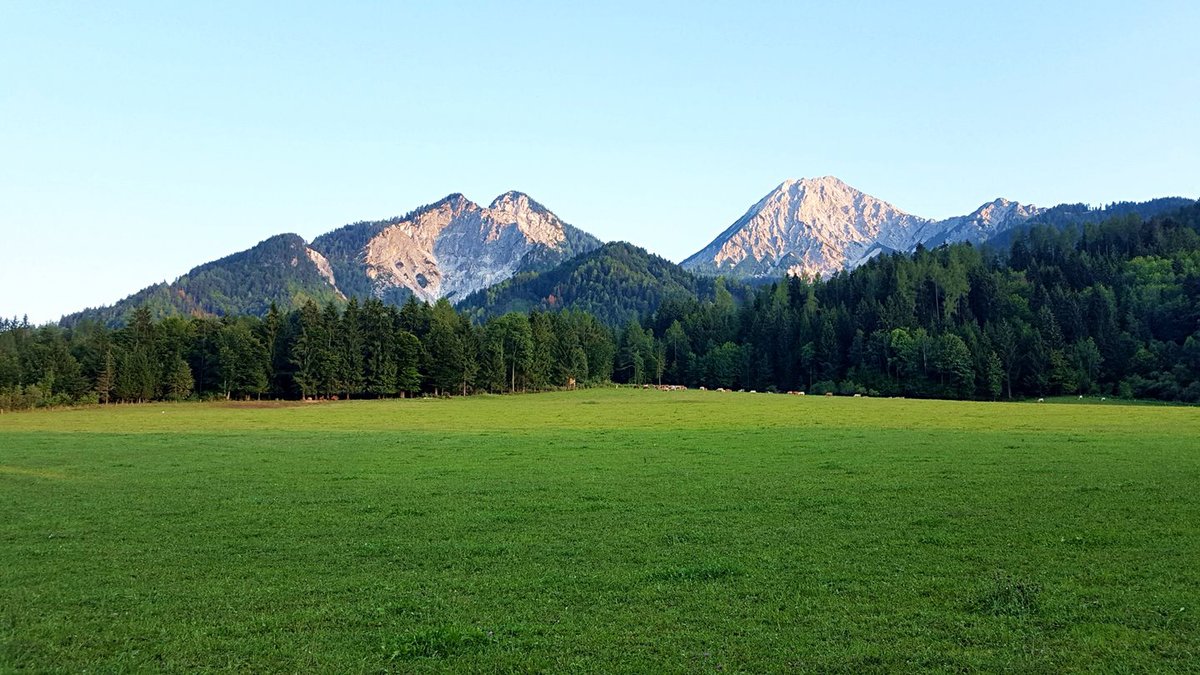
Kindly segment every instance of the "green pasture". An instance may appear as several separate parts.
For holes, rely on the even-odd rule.
[[[1017,404],[605,389],[521,396],[323,403],[158,404],[0,415],[0,671],[37,671],[458,672],[1097,671],[1196,671],[1200,664],[1200,409],[1081,403]]]

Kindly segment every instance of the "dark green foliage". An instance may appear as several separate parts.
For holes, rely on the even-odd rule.
[[[117,379],[116,370],[116,362],[111,349],[107,349],[104,354],[104,360],[96,375],[96,384],[95,389],[100,402],[106,404],[109,402],[115,387]],[[4,382],[0,380],[0,387],[4,386]]]
[[[255,330],[257,320],[247,317],[223,320],[218,335],[218,351],[216,356],[219,386],[225,398],[259,398],[268,390],[270,353]]]
[[[364,298],[373,296],[374,282],[366,273],[360,257],[368,242],[389,226],[400,223],[414,214],[379,221],[354,223],[317,237],[312,243],[312,248],[324,255],[329,262],[340,289],[348,296]]]
[[[529,317],[515,312],[506,314],[489,322],[486,327],[484,340],[485,352],[489,357],[485,362],[485,387],[494,392],[507,390],[514,393],[519,386],[523,391],[530,383],[534,346]]]
[[[1063,204],[1052,207],[1016,227],[1002,232],[988,242],[989,245],[1007,250],[1017,238],[1022,237],[1035,228],[1046,227],[1061,230],[1067,229],[1078,230],[1089,224],[1097,224],[1116,217],[1131,216],[1138,220],[1148,219],[1173,212],[1193,204],[1194,200],[1178,197],[1166,197],[1143,202],[1117,202],[1098,209],[1085,204]]]
[[[326,356],[322,350],[325,342],[323,320],[315,303],[308,302],[291,318],[296,327],[296,338],[290,349],[291,362],[295,369],[293,378],[302,398],[308,398],[316,394],[321,380],[322,363]]]
[[[849,273],[818,281],[789,278],[756,290],[691,276],[676,266],[625,244],[608,245],[543,274],[530,274],[471,297],[461,313],[443,299],[433,306],[410,299],[398,309],[377,298],[345,305],[307,301],[288,313],[271,304],[264,320],[253,316],[154,319],[153,307],[137,307],[124,327],[114,332],[98,321],[34,328],[21,320],[0,322],[0,392],[2,407],[46,406],[85,401],[139,401],[190,396],[312,398],[532,391],[603,382],[656,383],[771,391],[981,399],[1073,395],[1119,396],[1200,403],[1200,205],[1148,220],[1130,214],[1076,228],[1039,227],[1017,237],[1005,257],[965,244],[880,257]],[[548,310],[563,305],[597,308],[597,313]],[[626,316],[617,334],[603,323]],[[494,314],[517,304],[533,309]]]
[[[395,337],[395,344],[394,359],[396,375],[395,386],[400,395],[404,396],[419,393],[422,379],[420,372],[422,346],[417,337],[411,333],[402,330]]]
[[[297,307],[310,299],[319,303],[342,301],[342,297],[322,276],[308,254],[304,240],[295,234],[284,234],[267,239],[252,248],[197,267],[169,284],[155,284],[111,306],[85,310],[63,318],[62,325],[70,327],[87,320],[96,320],[112,326],[123,324],[131,311],[140,307],[149,308],[152,317],[207,315],[225,316],[245,314],[264,316],[272,305],[287,309]]]
[[[599,239],[577,228],[564,224],[564,238],[557,248],[552,249],[544,246],[537,246],[524,255],[518,266],[518,272],[541,272],[550,270],[568,260],[600,248],[604,244]],[[535,208],[545,209],[531,200]]]
[[[166,375],[164,397],[168,400],[179,401],[188,398],[194,390],[194,380],[191,370],[186,361],[181,358],[176,358],[174,363],[170,365]]]
[[[1196,366],[1200,326],[1200,206],[1195,205],[1144,222],[1133,213],[1077,228],[1037,227],[1016,238],[1006,258],[965,244],[879,257],[860,268],[819,282],[790,278],[760,290],[737,310],[721,293],[714,302],[664,301],[647,320],[650,339],[630,326],[622,334],[614,378],[631,382],[654,381],[647,364],[658,365],[654,350],[639,347],[649,339],[664,347],[665,372],[671,382],[712,387],[981,399],[1055,395],[1119,395],[1200,403],[1200,370]]]
[[[442,299],[434,306],[432,320],[425,345],[428,362],[428,372],[429,384],[435,394],[450,393],[460,393],[465,396],[473,386],[478,367],[474,332],[471,325],[465,318],[457,314],[447,300]]]
[[[346,398],[350,398],[353,393],[362,391],[365,384],[365,373],[364,342],[361,328],[362,321],[357,300],[351,298],[340,320],[338,342],[340,372],[339,380]]]
[[[458,306],[475,319],[494,317],[510,312],[551,311],[567,308],[588,312],[613,327],[623,325],[630,320],[645,316],[670,299],[711,299],[716,295],[717,279],[694,275],[675,264],[627,243],[618,242],[607,244],[546,271],[525,273],[468,296]],[[736,288],[741,292],[745,288],[739,284]]]
[[[613,370],[615,381],[637,385],[661,382],[663,360],[652,332],[644,329],[636,320],[631,320],[622,332],[618,344],[617,355]]]
[[[254,316],[153,319],[150,307],[135,309],[128,325],[114,332],[97,322],[85,322],[70,330],[51,325],[35,329],[24,322],[0,322],[0,410],[85,402],[133,402],[186,399],[194,396],[225,399],[294,398],[383,398],[424,394],[436,395],[545,390],[609,381],[616,348],[612,333],[594,317],[580,312],[509,314],[478,327],[443,299],[433,306],[413,301],[398,309],[374,298],[361,305],[352,299],[343,310],[331,303],[322,308],[311,301],[285,314],[273,305],[262,320]],[[654,350],[653,337],[646,333],[646,349]]]

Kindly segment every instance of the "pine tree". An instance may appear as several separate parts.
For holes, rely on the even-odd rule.
[[[286,362],[286,356],[281,348],[283,329],[283,318],[275,302],[272,302],[261,325],[262,341],[267,353],[267,389],[272,396],[278,397],[285,389],[281,381],[282,367]]]
[[[317,354],[317,370],[320,390],[325,397],[332,397],[343,390],[342,376],[344,372],[342,365],[343,354],[340,343],[341,318],[337,307],[331,302],[326,305],[321,316],[321,331]]]
[[[523,390],[529,382],[534,359],[534,345],[531,327],[528,318],[524,315],[515,312],[503,315],[489,323],[488,332],[492,338],[485,340],[493,350],[498,350],[498,360],[502,364],[504,376],[504,385],[511,392],[515,392],[519,383]]]
[[[688,365],[692,355],[691,346],[679,320],[675,320],[671,323],[664,336],[665,359],[666,365],[665,371],[667,380],[672,383],[680,384],[685,382]]]
[[[186,361],[177,357],[169,370],[166,378],[167,396],[170,400],[180,401],[189,397],[193,391],[194,381],[191,370]]]
[[[468,346],[461,333],[458,318],[453,309],[445,299],[441,299],[435,306],[429,331],[424,343],[425,350],[429,360],[429,379],[435,394],[450,393],[465,387],[463,374],[469,371],[468,360]]]
[[[103,359],[103,364],[97,376],[96,385],[96,391],[99,396],[101,403],[108,404],[116,384],[117,379],[116,368],[116,361],[110,348],[105,351]]]
[[[363,356],[363,377],[365,390],[368,394],[378,397],[388,397],[398,394],[398,380],[400,368],[398,361],[399,334],[396,327],[397,313],[393,308],[385,306],[378,298],[372,298],[366,302],[361,313]],[[420,348],[419,342],[412,358],[419,360]]]
[[[936,366],[946,393],[952,398],[969,398],[974,390],[974,380],[975,374],[971,354],[963,340],[958,336],[952,333],[946,333],[938,340],[937,349]]]
[[[416,394],[420,392],[422,377],[419,369],[421,350],[421,343],[414,334],[403,331],[397,334],[395,356],[392,365],[394,372],[394,388],[404,396]]]
[[[530,330],[530,349],[528,386],[535,390],[542,390],[549,386],[552,367],[552,344],[554,340],[553,329],[548,315],[543,312],[534,311],[529,314],[527,319]]]
[[[132,313],[130,322],[118,335],[125,345],[123,362],[118,364],[116,389],[123,400],[141,402],[152,400],[158,391],[162,371],[156,342],[157,332],[149,310],[146,306],[140,306]]]
[[[365,383],[364,342],[362,328],[362,321],[357,300],[352,298],[343,313],[339,326],[339,345],[340,356],[338,363],[340,370],[339,378],[346,398],[350,399],[352,394],[362,393]]]
[[[320,353],[323,342],[323,328],[320,311],[314,303],[309,301],[302,306],[297,315],[297,336],[291,348],[291,360],[295,367],[294,379],[302,398],[306,399],[317,394],[320,381]]]
[[[988,393],[993,400],[997,400],[1003,391],[1004,375],[1002,363],[995,351],[989,351],[987,358],[986,380]]]

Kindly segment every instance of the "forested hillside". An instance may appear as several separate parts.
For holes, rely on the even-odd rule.
[[[980,399],[1085,394],[1200,402],[1200,206],[1194,205],[1147,221],[1133,214],[1079,227],[1039,227],[1018,236],[1005,256],[966,244],[879,257],[858,269],[823,280],[790,278],[760,289],[740,304],[720,281],[710,291],[630,246],[613,246],[548,273],[513,282],[537,290],[499,298],[537,298],[594,297],[598,314],[610,319],[644,306],[649,313],[615,331],[594,315],[579,311],[494,312],[511,307],[494,300],[460,313],[443,299],[433,306],[411,300],[399,309],[377,300],[320,306],[310,300],[288,313],[271,306],[265,316],[169,317],[156,322],[150,307],[140,307],[126,326],[114,330],[98,319],[37,328],[18,321],[0,321],[0,409],[72,403],[213,397],[374,397],[538,390],[591,382],[672,383],[712,387]],[[626,278],[628,283],[604,284],[608,277]]]
[[[613,242],[544,271],[523,274],[468,296],[458,306],[472,318],[494,317],[508,312],[549,311],[568,308],[589,313],[611,325],[618,326],[653,312],[665,300],[693,299],[710,302],[723,287],[741,297],[749,297],[750,291],[745,283],[695,275],[667,260],[626,242]]]
[[[63,326],[72,326],[87,321],[98,321],[114,326],[123,324],[135,308],[148,307],[152,317],[204,315],[233,316],[244,314],[263,315],[272,304],[285,310],[300,306],[309,300],[319,303],[344,300],[343,296],[322,274],[302,238],[294,234],[284,234],[269,238],[249,249],[197,267],[170,284],[156,284],[110,306],[88,309],[63,318]]]
[[[149,306],[152,317],[265,315],[271,304],[284,311],[298,308],[307,301],[343,303],[350,298],[377,298],[397,307],[414,295],[431,302],[443,296],[455,301],[470,293],[521,272],[543,271],[602,244],[597,238],[562,221],[545,207],[523,193],[507,191],[484,208],[457,193],[396,218],[350,224],[318,237],[310,246],[297,234],[276,235],[249,249],[196,267],[171,283],[157,283],[109,306],[85,309],[60,320],[65,327],[95,319],[115,327],[128,321],[133,308]]]
[[[1194,205],[1145,222],[1134,214],[1076,228],[1039,227],[1017,237],[1007,257],[994,256],[968,244],[880,257],[849,273],[814,282],[791,278],[763,290],[735,313],[709,308],[664,306],[649,320],[649,326],[666,344],[666,378],[676,381],[743,388],[979,399],[1064,394],[1102,394],[1200,402],[1200,206]]]
[[[1093,207],[1083,203],[1069,204],[1061,204],[1047,209],[1016,227],[1003,231],[985,242],[990,246],[1007,250],[1018,236],[1024,235],[1037,227],[1048,227],[1056,229],[1079,229],[1086,225],[1100,223],[1113,218],[1131,216],[1144,220],[1177,211],[1195,203],[1195,200],[1178,197],[1165,197],[1141,202],[1117,202],[1101,207]]]

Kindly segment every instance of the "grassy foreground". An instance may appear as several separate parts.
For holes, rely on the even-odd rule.
[[[528,671],[1022,670],[1190,670],[1200,661],[1200,411],[1194,408],[1013,404],[779,396],[723,393],[596,390],[531,396],[294,405],[165,404],[0,416],[0,670]]]

